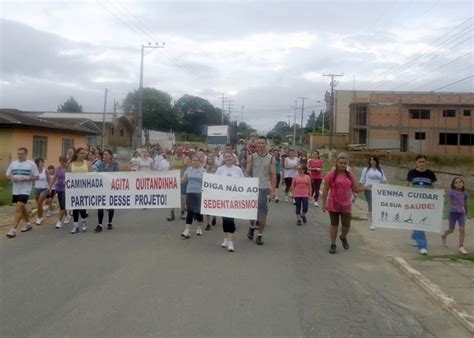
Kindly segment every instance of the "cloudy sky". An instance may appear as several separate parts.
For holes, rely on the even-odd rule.
[[[474,91],[473,77],[474,72],[473,39],[473,1],[434,0],[298,1],[129,1],[123,0],[51,1],[1,1],[0,51],[1,57],[0,106],[28,110],[54,110],[70,96],[74,96],[86,111],[102,111],[104,88],[109,88],[108,106],[112,107],[114,99],[121,102],[128,92],[138,87],[141,44],[166,42],[165,48],[155,50],[145,56],[144,85],[166,91],[176,100],[185,93],[204,97],[220,108],[220,93],[224,91],[231,102],[232,118],[240,120],[242,107],[244,121],[260,130],[270,130],[278,120],[287,121],[297,98],[305,96],[306,115],[314,109],[318,112],[329,83],[325,73],[345,74],[338,81],[337,89],[430,91],[447,86],[439,91]]]

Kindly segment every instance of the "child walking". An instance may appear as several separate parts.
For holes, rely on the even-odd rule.
[[[312,195],[312,188],[310,175],[306,175],[307,166],[299,164],[296,167],[297,175],[293,177],[292,181],[291,190],[293,196],[295,200],[297,221],[297,225],[300,226],[304,223],[307,224],[306,214],[308,211],[308,205],[309,199]]]
[[[451,189],[448,195],[450,202],[451,206],[449,216],[449,228],[441,237],[443,246],[447,247],[447,236],[454,232],[456,221],[458,222],[459,232],[459,252],[465,255],[469,253],[467,251],[464,247],[465,230],[465,226],[468,215],[468,206],[467,208],[468,193],[465,191],[464,182],[461,178],[457,177],[453,179],[451,185]]]

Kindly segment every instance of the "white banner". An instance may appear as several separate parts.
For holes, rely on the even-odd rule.
[[[109,209],[160,208],[181,208],[180,191],[180,170],[171,170],[173,171],[153,172],[125,172],[83,173],[66,173],[65,183],[66,191],[66,209]]]
[[[210,215],[253,220],[257,220],[258,200],[258,178],[248,178],[236,177],[220,176],[204,173],[203,178],[203,182],[201,206],[201,213],[205,215]]]
[[[441,233],[444,201],[444,190],[427,189],[395,186],[383,184],[372,185],[372,219],[375,227],[386,228],[394,228],[416,230],[421,230]]]

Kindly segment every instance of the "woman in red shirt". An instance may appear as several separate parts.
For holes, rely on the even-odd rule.
[[[331,245],[329,251],[331,254],[335,254],[337,247],[335,243],[337,237],[339,221],[342,225],[340,238],[342,245],[345,250],[349,250],[349,245],[347,239],[347,235],[350,229],[351,219],[352,193],[358,193],[367,189],[364,187],[359,187],[353,174],[347,170],[348,162],[346,157],[340,156],[336,163],[335,169],[328,173],[325,178],[325,184],[323,194],[323,212],[329,211],[331,225],[330,230]]]

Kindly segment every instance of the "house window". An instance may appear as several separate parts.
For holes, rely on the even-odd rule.
[[[442,112],[442,116],[445,117],[455,117],[456,115],[456,110],[454,109],[444,109]]]
[[[34,134],[33,139],[33,159],[40,158],[46,159],[47,157],[47,137],[45,136],[35,136]]]
[[[442,145],[458,145],[458,134],[456,133],[440,133],[439,136],[439,144]]]
[[[409,111],[409,115],[411,119],[430,119],[430,110],[426,109],[410,109]]]
[[[474,134],[460,134],[460,145],[465,145],[469,146],[474,145]]]
[[[424,132],[415,132],[415,139],[418,140],[425,140],[426,138],[426,133]]]
[[[124,135],[124,129],[120,129],[120,137],[123,137]]]
[[[466,117],[467,117],[471,116],[471,111],[470,109],[467,109],[463,110],[463,116]]]
[[[74,146],[74,139],[70,139],[64,138],[62,140],[62,154],[67,154],[68,149],[73,148]]]
[[[367,124],[367,106],[355,106],[355,125],[366,126]]]

